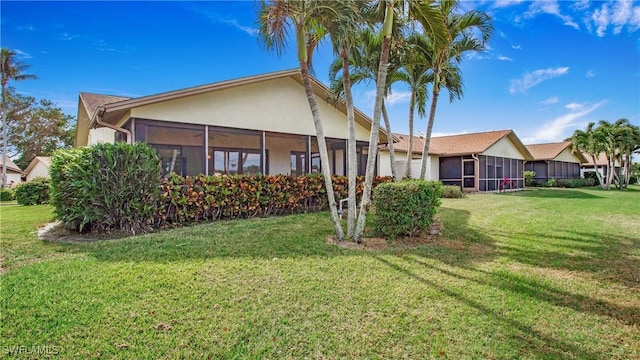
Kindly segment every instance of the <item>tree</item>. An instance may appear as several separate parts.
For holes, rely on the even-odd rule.
[[[408,121],[409,135],[409,141],[404,178],[411,178],[411,168],[413,156],[414,126],[414,113],[416,108],[421,119],[426,115],[427,85],[433,81],[433,77],[429,70],[429,66],[419,51],[412,47],[410,49],[403,66],[398,72],[398,77],[400,81],[405,83],[409,86],[410,92],[409,117]],[[412,42],[420,41],[421,37],[415,33],[409,41]],[[412,40],[416,37],[420,37],[420,39]]]
[[[296,0],[262,0],[258,12],[259,38],[267,50],[275,51],[280,56],[286,45],[288,31],[293,30],[295,35],[297,55],[303,84],[312,115],[316,133],[317,140],[330,211],[336,235],[339,240],[344,239],[344,234],[337,211],[334,194],[326,142],[322,123],[312,87],[309,73],[312,62],[312,56],[318,44],[325,36],[328,28],[333,27],[332,22],[343,22],[345,16],[350,16],[354,13],[353,3],[349,1]]]
[[[376,93],[370,137],[365,177],[365,182],[355,232],[353,237],[356,242],[360,242],[364,229],[366,218],[371,202],[371,191],[378,148],[379,124],[384,96],[387,88],[386,84],[389,59],[389,54],[391,39],[393,31],[395,0],[386,0],[384,3],[384,18],[381,29],[382,41],[380,60],[378,67],[376,83]],[[415,2],[409,1],[407,10],[410,17],[419,19],[423,27],[429,28],[431,33],[437,41],[443,41],[447,36],[441,11],[440,13],[431,1],[417,1]]]
[[[457,13],[458,2],[454,0],[444,0],[439,2],[439,8],[446,20],[446,26],[449,36],[443,40],[437,36],[433,36],[432,29],[424,23],[422,18],[420,22],[424,30],[424,42],[418,46],[430,65],[434,77],[428,123],[424,143],[420,177],[425,179],[427,170],[428,151],[435,118],[437,103],[442,86],[450,92],[450,101],[462,97],[462,79],[459,68],[464,53],[471,52],[480,52],[485,50],[486,44],[493,32],[493,27],[491,19],[486,13],[474,10],[461,14]]]
[[[590,122],[584,131],[577,129],[571,137],[573,152],[580,151],[587,155],[591,158],[599,184],[604,190],[606,187],[603,178],[597,167],[597,159],[602,151],[604,150],[602,142],[597,139],[598,133],[597,135],[594,128],[595,124],[594,122]]]
[[[617,149],[616,159],[620,165],[619,188],[628,188],[631,175],[631,167],[632,153],[640,149],[640,127],[633,125],[626,119],[623,118],[618,120],[612,125],[613,129],[612,129],[615,145]]]
[[[2,175],[0,188],[4,189],[6,186],[6,167],[8,156],[7,152],[8,144],[8,117],[11,110],[8,106],[7,91],[8,85],[10,81],[21,81],[29,79],[37,79],[37,76],[29,74],[24,74],[24,71],[31,67],[15,59],[16,52],[3,47],[0,51],[1,92],[1,100],[0,109],[2,120]]]

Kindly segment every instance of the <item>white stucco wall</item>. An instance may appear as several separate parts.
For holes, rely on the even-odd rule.
[[[579,158],[574,155],[570,148],[567,148],[561,152],[554,160],[559,161],[567,162],[576,163],[580,164],[581,163]]]
[[[6,182],[8,187],[10,183],[11,185],[12,183],[11,187],[14,187],[21,183],[21,175],[22,174],[13,172],[7,171],[6,176]]]
[[[26,176],[26,180],[29,181],[37,177],[44,177],[49,178],[49,168],[44,164],[42,162],[38,161],[36,164]]]
[[[88,146],[100,143],[113,143],[115,140],[115,131],[109,128],[101,127],[102,128],[89,129]]]
[[[379,176],[392,176],[390,160],[390,155],[388,151],[380,151],[378,156],[379,160],[378,162]],[[437,156],[429,156],[427,163],[427,169],[426,180],[439,180],[439,164]],[[406,167],[406,152],[395,152],[396,168],[397,176],[402,177],[404,174]],[[412,178],[416,179],[420,177],[421,163],[421,159],[413,159],[411,167],[411,174]]]
[[[506,158],[519,159],[524,159],[524,156],[522,154],[509,138],[506,136],[497,142],[484,152],[481,154],[484,155],[502,157]]]
[[[308,103],[303,87],[292,78],[280,78],[181,98],[131,109],[131,117],[197,124],[202,124],[247,129],[306,135],[316,135]],[[317,97],[316,98],[323,125],[325,136],[344,139],[347,135],[346,115],[332,105]],[[369,131],[362,126],[356,123],[356,140],[369,141]]]

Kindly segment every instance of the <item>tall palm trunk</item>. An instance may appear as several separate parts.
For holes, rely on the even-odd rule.
[[[325,184],[331,217],[333,222],[336,235],[339,240],[344,239],[344,234],[337,211],[331,176],[330,162],[329,161],[327,147],[322,124],[314,94],[312,89],[307,62],[301,59],[299,62],[305,92],[309,103],[316,132],[317,141],[320,155],[322,172],[324,176]]]
[[[407,155],[406,160],[406,164],[405,173],[403,177],[405,179],[410,179],[411,177],[412,154],[414,138],[413,134],[414,132],[414,119],[415,103],[416,91],[412,89],[410,99],[409,120],[408,124],[409,128],[409,141]]]
[[[2,157],[2,167],[1,184],[0,188],[5,189],[7,182],[7,176],[6,178],[8,158],[7,154],[8,130],[7,111],[4,105],[4,98],[3,100],[2,108],[0,110],[2,113]]]
[[[385,127],[388,137],[388,147],[390,158],[391,174],[394,182],[399,180],[396,173],[395,157],[395,153],[393,141],[393,137],[389,118],[384,100],[383,99],[382,108],[382,115],[385,123]]]
[[[347,237],[351,238],[355,230],[356,214],[357,203],[356,205],[357,157],[354,107],[351,89],[351,82],[349,68],[349,55],[344,49],[341,53],[343,69],[343,85],[346,105],[347,109],[348,131],[348,204],[347,227]]]
[[[389,53],[392,32],[394,0],[387,0],[386,5],[385,18],[383,26],[383,37],[380,60],[377,77],[376,86],[376,96],[370,135],[369,148],[369,153],[367,159],[364,190],[362,196],[355,232],[353,238],[355,242],[360,243],[364,229],[366,218],[371,202],[371,193],[377,154],[379,138],[379,126],[386,86],[386,80],[388,68]]]
[[[427,172],[427,163],[429,154],[428,154],[432,132],[434,122],[435,118],[435,115],[440,89],[439,73],[436,73],[435,76],[432,94],[432,99],[430,107],[430,111],[425,138],[422,156],[421,166],[420,179],[425,179]]]
[[[601,174],[597,165],[596,159],[595,155],[591,155],[592,160],[597,179],[601,188],[604,189],[606,189],[606,187]]]

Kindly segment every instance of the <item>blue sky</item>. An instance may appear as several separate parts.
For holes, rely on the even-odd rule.
[[[264,50],[256,39],[256,4],[250,1],[173,2],[27,2],[1,1],[1,46],[13,49],[39,79],[13,84],[24,94],[52,100],[68,114],[77,115],[78,92],[87,92],[136,97],[245,76],[298,67],[293,49],[279,57]],[[501,0],[497,1],[462,1],[463,8],[484,10],[494,18],[495,33],[486,52],[466,57],[462,65],[465,87],[463,99],[450,104],[446,92],[440,97],[433,136],[513,128],[525,144],[560,141],[590,121],[626,119],[640,126],[640,1],[533,1]],[[407,133],[408,93],[406,86],[396,85],[388,100],[393,132]],[[314,66],[316,77],[327,84],[328,65],[333,59],[330,45],[325,42],[317,53]],[[373,107],[373,84],[357,86],[353,91],[357,107],[371,116]],[[427,120],[417,118],[415,130],[424,132]]]

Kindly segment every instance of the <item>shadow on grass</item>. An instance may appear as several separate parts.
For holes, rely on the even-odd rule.
[[[640,251],[640,238],[632,238],[624,236],[607,235],[567,230],[565,231],[557,230],[551,235],[547,233],[505,233],[501,236],[517,236],[521,242],[501,247],[499,251],[500,256],[506,257],[520,263],[543,268],[577,271],[591,273],[595,277],[604,281],[615,282],[631,288],[640,288],[640,258],[631,254]]]
[[[480,231],[469,224],[470,212],[466,210],[440,207],[437,214],[441,219],[443,226],[443,234],[436,240],[426,242],[417,248],[399,247],[391,249],[395,255],[400,255],[410,253],[414,253],[434,259],[450,265],[460,265],[472,263],[486,262],[493,260],[496,254],[494,240],[485,233]]]
[[[333,231],[328,213],[311,213],[307,214],[260,219],[248,219],[228,221],[222,221],[194,226],[159,231],[149,234],[121,239],[79,244],[65,244],[67,251],[84,253],[101,261],[124,262],[173,262],[232,257],[267,259],[280,258],[297,258],[309,256],[332,256],[348,254],[346,250],[327,244],[325,240]]]
[[[521,191],[502,193],[498,194],[501,196],[526,197],[541,198],[555,198],[578,199],[595,199],[602,198],[585,189],[572,189],[550,188],[528,188],[528,189]],[[598,190],[595,188],[588,188],[591,190]]]
[[[379,256],[373,255],[375,259],[387,266],[391,269],[405,275],[409,278],[413,279],[435,289],[463,305],[470,307],[487,316],[499,323],[507,329],[509,333],[503,335],[509,338],[509,343],[521,353],[523,345],[528,347],[529,354],[537,358],[542,355],[543,358],[565,358],[568,356],[572,358],[589,359],[596,359],[600,358],[601,354],[589,351],[579,346],[548,336],[537,330],[499,312],[472,298],[472,295],[467,295],[463,292],[454,291],[450,288],[421,276],[402,266],[394,263]],[[543,348],[544,354],[539,354]]]

